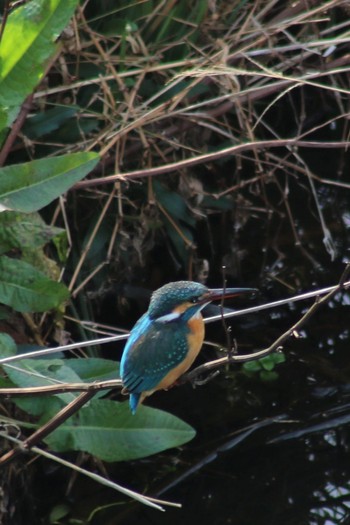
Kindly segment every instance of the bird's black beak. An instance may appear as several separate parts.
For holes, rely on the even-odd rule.
[[[255,295],[259,290],[252,288],[226,288],[224,289],[211,289],[207,292],[203,294],[203,295],[198,302],[201,304],[208,303],[217,300],[222,300],[223,298],[227,298],[236,297],[244,295]]]

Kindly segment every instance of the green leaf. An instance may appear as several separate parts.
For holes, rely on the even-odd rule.
[[[265,370],[261,370],[260,374],[260,378],[265,382],[271,382],[277,380],[279,376],[277,372],[272,370],[271,371]]]
[[[102,381],[112,379],[119,379],[119,363],[108,359],[96,358],[90,357],[92,358],[78,358],[69,360],[69,365],[80,378],[83,381],[91,382],[96,381]]]
[[[19,397],[15,397],[11,398],[18,407],[25,412],[33,416],[43,416],[43,422],[45,422],[59,412],[63,408],[64,404],[55,396],[23,396]]]
[[[0,333],[0,358],[9,357],[13,355],[16,355],[17,351],[17,347],[15,342],[10,335],[9,335],[5,333]]]
[[[260,365],[260,360],[256,360],[252,361],[249,361],[245,363],[243,363],[243,369],[248,372],[256,372],[261,371],[262,367],[261,363]]]
[[[86,382],[103,381],[111,379],[119,379],[119,363],[115,361],[99,358],[90,357],[88,358],[69,359],[69,365],[76,374],[80,377],[82,381]],[[110,390],[101,390],[96,392],[95,399],[105,396]]]
[[[79,106],[70,105],[72,106],[61,106],[50,109],[44,112],[41,112],[28,119],[22,129],[23,133],[32,140],[47,134],[58,129],[62,124],[73,117],[79,110]]]
[[[98,154],[91,152],[81,152],[57,157],[41,159],[18,165],[12,165],[0,169],[0,204],[6,209],[28,212],[36,211],[48,204],[57,197],[68,190],[71,186],[80,180],[93,169],[99,159]]]
[[[234,202],[230,196],[223,196],[219,198],[215,198],[215,196],[213,195],[204,195],[203,199],[201,202],[201,207],[204,208],[209,208],[218,209],[224,211],[228,211],[233,209],[234,207]]]
[[[22,103],[42,78],[47,60],[52,56],[56,48],[55,41],[59,35],[68,23],[78,3],[78,0],[33,0],[20,7],[13,9],[7,20],[0,47],[0,98],[1,114],[7,113],[6,123],[1,119],[3,125],[9,126],[15,118]]]
[[[62,284],[51,280],[30,265],[20,260],[2,256],[0,259],[0,302],[9,306],[20,312],[41,312],[59,307],[69,297],[69,293],[66,287]]]
[[[266,371],[272,371],[275,367],[275,362],[271,354],[260,359],[260,364],[261,362],[262,368]]]
[[[54,506],[50,512],[49,517],[49,522],[50,524],[54,524],[61,523],[61,519],[67,516],[70,512],[70,508],[67,504],[63,503]]]
[[[275,364],[280,364],[285,362],[286,360],[285,354],[283,352],[279,351],[272,354],[271,356],[273,359]]]
[[[67,383],[73,383],[80,382],[80,378],[68,365],[69,361],[58,359],[23,359],[14,367],[5,365],[6,373],[13,383],[22,388],[31,387],[36,387],[50,385],[60,382]],[[46,419],[55,413],[65,405],[72,401],[78,395],[71,393],[64,393],[51,396],[43,397],[29,396],[25,398],[21,397],[15,398],[16,405],[30,414],[39,416],[43,415]]]
[[[283,353],[273,353],[269,355],[264,357],[259,360],[264,370],[269,371],[273,370],[277,364],[279,364],[285,362],[285,357]]]
[[[127,402],[120,403],[109,400],[92,400],[89,404],[81,409],[78,416],[69,420],[44,440],[55,452],[63,452],[69,450],[85,451],[105,461],[124,461],[149,456],[170,448],[179,446],[191,440],[195,435],[194,429],[180,419],[165,412],[147,407],[141,406],[134,417],[131,413]]]
[[[3,253],[13,248],[17,248],[21,250],[26,249],[36,249],[42,247],[53,238],[65,231],[64,230],[46,224],[38,213],[26,214],[8,211],[0,213],[0,252]]]
[[[159,203],[164,207],[171,217],[172,219],[176,219],[182,221],[186,224],[190,226],[194,226],[196,221],[194,217],[190,211],[185,200],[180,194],[169,190],[164,186],[157,181],[153,181],[153,185],[156,196]]]
[[[25,388],[30,387],[43,386],[57,384],[57,382],[70,383],[80,382],[79,376],[73,371],[69,365],[69,360],[61,359],[42,359],[24,358],[18,362],[14,368],[6,366],[6,373],[17,386]],[[63,393],[61,394],[55,394],[59,397],[66,403],[72,401],[76,395],[72,393]]]
[[[23,358],[14,368],[4,365],[8,376],[15,385],[22,388],[38,386],[44,386],[53,384],[58,381],[65,383],[89,382],[106,380],[119,378],[119,364],[114,361],[100,358],[84,358],[60,359],[56,358],[36,359],[27,359]],[[42,397],[19,397],[15,399],[16,404],[23,410],[33,415],[42,416],[46,418],[60,409],[66,404],[73,400],[77,395],[76,393],[63,393],[52,396]],[[108,391],[102,390],[96,393],[96,397],[105,395]],[[1,338],[0,340],[0,352],[1,350]]]
[[[269,372],[273,370],[277,364],[285,362],[285,355],[280,352],[275,352],[264,357],[253,361],[247,362],[243,364],[243,369],[247,372],[251,373],[258,372],[262,372],[264,371]],[[261,376],[264,374],[260,374]]]

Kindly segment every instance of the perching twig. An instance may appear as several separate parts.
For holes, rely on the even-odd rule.
[[[8,17],[10,9],[9,2],[10,4],[9,0],[5,0],[3,11],[1,24],[0,29],[0,43],[1,41],[5,27]]]
[[[350,262],[346,267],[340,279],[338,285],[319,290],[316,301],[300,320],[279,337],[272,345],[267,348],[249,354],[239,355],[236,353],[229,358],[226,356],[222,358],[205,363],[199,366],[182,376],[181,380],[178,380],[177,384],[181,384],[189,381],[193,381],[196,377],[213,369],[219,368],[225,365],[229,362],[236,362],[241,363],[258,359],[267,355],[279,349],[285,341],[301,328],[301,327],[319,308],[330,300],[340,291],[346,286],[350,286],[350,282],[346,282],[350,274]],[[16,388],[0,388],[0,396],[29,396],[52,395],[71,392],[93,392],[123,387],[120,379],[114,379],[112,380],[98,381],[91,383],[63,383],[38,387]],[[225,318],[235,316],[241,312],[247,313],[268,307],[282,305],[295,300],[304,299],[315,296],[317,292],[309,292],[291,298],[264,305],[257,306],[240,311],[224,312]],[[62,348],[79,348],[79,342],[65,347],[60,347],[56,349],[47,349],[37,351],[39,357],[49,351],[62,351]],[[0,360],[0,364],[6,364],[20,358],[28,358],[29,354],[14,356]],[[115,340],[125,339],[125,335],[114,336],[114,337],[101,339],[102,342],[109,342]],[[220,315],[209,317],[209,322],[222,319]],[[321,300],[319,296],[327,290],[327,294]],[[35,357],[37,352],[32,352],[29,357]],[[195,384],[203,384],[207,381],[200,381]],[[88,342],[84,342],[81,346],[88,346]]]
[[[102,390],[106,390],[118,388],[122,388],[122,381],[119,379],[111,379],[113,380],[108,380],[90,383],[63,383],[34,387],[29,387],[23,388],[19,387],[11,388],[0,388],[0,395],[21,397],[26,396],[40,396],[53,395],[72,392],[96,392]]]
[[[57,353],[67,352],[85,347],[100,345],[128,339],[129,333],[118,334],[118,335],[100,338],[63,345],[52,348],[47,348],[33,351],[22,354],[18,354],[0,359],[0,366],[24,359],[35,358],[46,356]],[[241,316],[259,312],[266,309],[270,309],[315,297],[324,295],[338,288],[338,284],[324,288],[307,292],[283,299],[278,300],[264,304],[237,310],[225,311],[224,314],[225,319],[234,318]],[[218,315],[214,315],[204,318],[206,324],[221,320],[222,314],[220,313]],[[350,280],[343,285],[350,286]],[[0,394],[3,392],[0,388]]]
[[[114,387],[117,388],[122,386],[120,380],[110,380],[97,383],[87,384],[70,384],[51,385],[43,387],[20,389],[16,388],[10,389],[0,389],[0,394],[12,395],[54,394],[71,391],[75,391],[84,390],[84,392],[62,410],[48,422],[26,439],[23,442],[21,448],[17,448],[7,453],[0,458],[0,464],[10,461],[25,449],[28,449],[32,447],[49,434],[75,413],[93,397],[97,390],[109,389]],[[201,375],[211,370],[220,368],[228,363],[236,362],[240,363],[258,359],[281,349],[286,340],[297,333],[300,329],[319,309],[322,306],[331,300],[338,292],[342,291],[345,285],[348,285],[347,280],[350,274],[350,263],[348,263],[339,281],[338,285],[332,288],[330,292],[321,299],[317,297],[315,302],[301,318],[291,327],[274,341],[269,347],[253,353],[244,355],[238,355],[228,351],[227,357],[222,358],[208,362],[183,375],[177,384],[182,384],[189,381],[192,382]]]
[[[317,297],[314,303],[302,317],[291,327],[274,341],[269,347],[253,353],[244,355],[230,354],[226,357],[205,363],[199,366],[182,376],[178,383],[181,384],[186,382],[195,380],[197,376],[207,372],[210,370],[218,368],[232,362],[240,363],[259,359],[276,351],[281,351],[286,340],[298,333],[300,329],[320,308],[322,306],[328,302],[338,293],[343,290],[345,284],[350,274],[350,262],[346,266],[337,286],[321,299]]]

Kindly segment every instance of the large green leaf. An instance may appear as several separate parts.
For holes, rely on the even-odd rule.
[[[2,127],[9,126],[15,118],[22,103],[40,81],[43,75],[45,64],[56,49],[55,41],[59,35],[68,23],[78,3],[78,0],[32,0],[24,5],[13,10],[7,20],[0,47],[0,102],[1,114],[7,117],[1,119]]]
[[[98,154],[91,152],[82,152],[56,157],[36,160],[18,165],[12,165],[0,169],[0,204],[6,209],[28,212],[36,211],[43,207],[60,195],[65,192],[74,184],[83,178],[97,163],[99,159]]]
[[[62,284],[51,280],[43,274],[30,265],[20,260],[11,258],[4,256],[0,256],[0,302],[9,306],[20,312],[39,312],[48,310],[59,306],[68,298],[69,294],[67,288]]]
[[[124,461],[149,456],[170,448],[179,446],[191,440],[195,435],[194,429],[180,419],[165,412],[147,407],[141,406],[134,417],[131,413],[127,402],[120,403],[109,400],[93,400],[80,410],[78,417],[71,418],[49,436],[45,440],[52,450],[59,452],[70,450],[86,451],[105,461]]]
[[[69,365],[72,369],[80,378],[84,382],[90,382],[103,381],[115,379],[119,379],[120,376],[119,371],[119,364],[118,362],[102,358],[88,357],[90,358],[83,358],[69,359]],[[108,391],[104,390],[96,391],[95,398],[104,397]]]
[[[119,363],[115,361],[107,359],[90,357],[91,358],[79,358],[69,359],[69,365],[80,378],[83,381],[93,382],[94,381],[103,381],[111,379],[119,379]]]

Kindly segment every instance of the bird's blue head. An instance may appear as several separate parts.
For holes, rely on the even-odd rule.
[[[193,307],[193,315],[204,306],[201,301],[205,294],[209,291],[207,287],[199,283],[188,281],[179,281],[175,282],[169,283],[155,291],[152,295],[148,311],[148,314],[151,319],[170,319],[173,313],[184,305],[189,308]]]
[[[148,311],[148,315],[151,320],[157,320],[165,322],[174,320],[180,317],[182,320],[187,321],[213,300],[221,299],[223,297],[231,297],[254,292],[257,290],[245,288],[209,289],[204,285],[196,282],[188,281],[177,281],[165,285],[155,291],[152,295]]]

